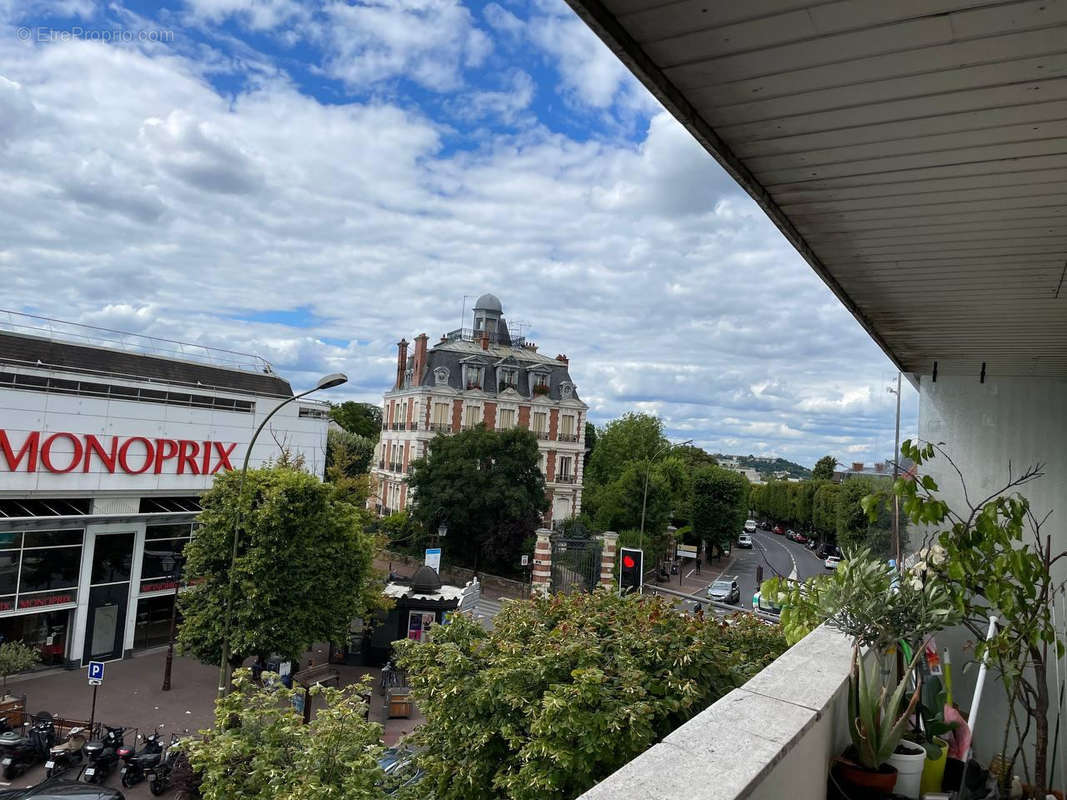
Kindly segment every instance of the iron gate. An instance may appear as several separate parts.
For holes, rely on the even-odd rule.
[[[601,564],[601,543],[596,539],[553,537],[551,541],[552,545],[551,578],[551,591],[564,593],[576,591],[585,592],[592,591],[599,583]]]

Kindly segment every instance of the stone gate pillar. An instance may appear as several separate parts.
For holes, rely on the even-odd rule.
[[[616,559],[618,535],[616,532],[606,531],[602,534],[603,548],[602,546],[600,573],[600,585],[610,589],[615,586],[614,568]]]
[[[548,529],[541,528],[536,531],[537,539],[534,553],[531,580],[531,596],[547,596],[550,590],[551,576],[551,562],[552,550],[550,538],[552,532]]]

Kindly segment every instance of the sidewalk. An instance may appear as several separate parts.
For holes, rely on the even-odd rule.
[[[104,683],[97,691],[95,720],[108,725],[127,727],[126,743],[134,743],[135,730],[150,731],[161,725],[165,740],[173,732],[194,734],[213,725],[218,679],[217,667],[202,664],[192,659],[175,656],[172,669],[171,691],[161,691],[166,649],[162,648],[145,652],[126,660],[106,664]],[[92,696],[85,669],[67,670],[60,669],[8,678],[9,694],[27,696],[27,710],[33,713],[45,711],[60,717],[89,720]],[[384,744],[391,746],[422,722],[423,716],[415,709],[410,719],[386,719],[386,697],[379,687],[380,670],[376,668],[333,665],[340,674],[341,685],[349,685],[369,674],[373,691],[369,712],[369,720],[382,724]],[[11,783],[15,787],[30,787],[43,779],[43,767],[37,766]],[[302,663],[306,665],[309,658],[319,665],[327,660],[327,647],[321,646],[305,655]],[[151,796],[144,784],[122,792],[131,799]],[[117,770],[107,784],[119,786]],[[322,704],[313,700],[312,712]],[[0,789],[9,787],[7,783],[0,781]]]

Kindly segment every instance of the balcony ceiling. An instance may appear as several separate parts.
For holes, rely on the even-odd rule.
[[[818,3],[801,0],[568,0],[574,9],[757,202],[890,357],[905,371],[929,375],[935,361],[946,374],[978,374],[984,362],[989,376],[1067,376],[1067,0],[993,2],[950,0],[860,0]]]

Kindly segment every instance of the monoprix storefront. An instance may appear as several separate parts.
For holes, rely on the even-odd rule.
[[[93,345],[47,335],[5,332],[0,314],[0,641],[20,640],[36,648],[47,665],[119,659],[132,650],[166,644],[183,550],[193,535],[200,497],[219,472],[239,466],[256,425],[280,402],[293,394],[288,382],[274,374],[267,362],[240,354],[184,346],[181,359],[162,357],[160,341],[135,336],[136,347],[99,347],[100,331],[92,328]],[[254,467],[278,456],[282,446],[304,458],[308,470],[322,476],[327,419],[323,404],[301,399],[281,409],[255,444],[250,461]],[[7,319],[34,320],[7,312]]]

